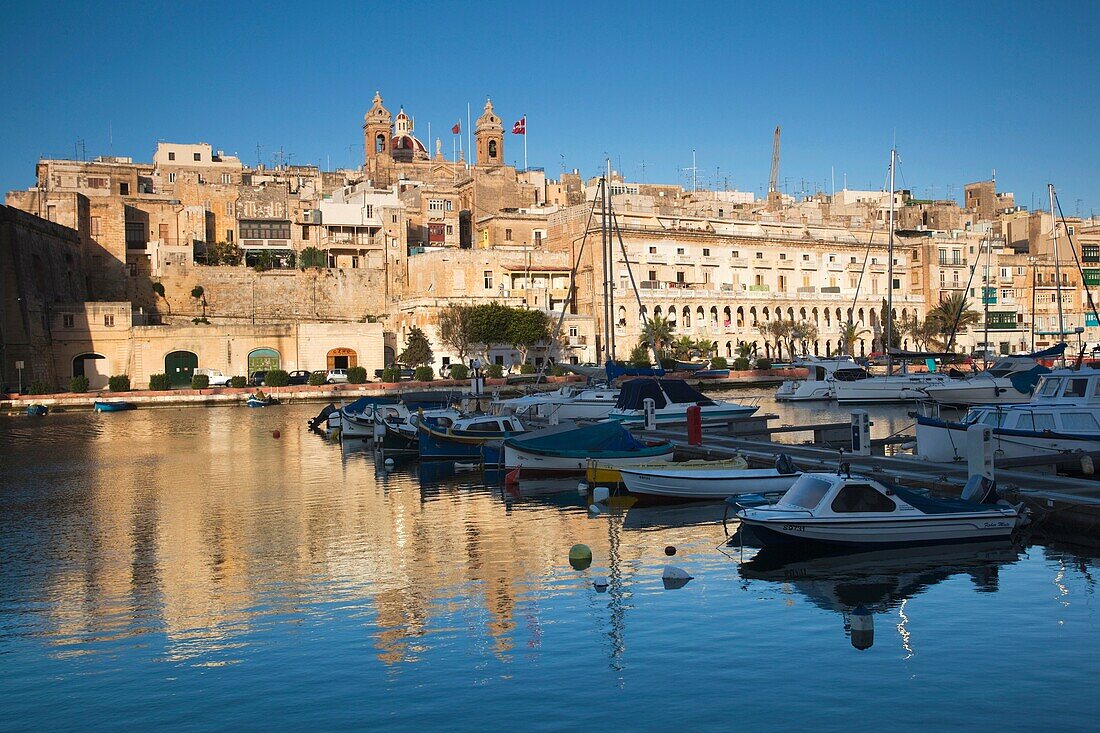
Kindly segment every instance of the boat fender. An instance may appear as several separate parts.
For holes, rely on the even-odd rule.
[[[592,515],[598,515],[602,512],[597,504],[593,503],[593,504],[589,505],[588,510]]]
[[[608,488],[603,486],[598,486],[593,488],[593,503],[596,504],[606,503],[609,499],[610,493]]]
[[[593,585],[596,591],[601,593],[606,592],[609,585],[609,582],[606,576],[597,576],[593,581]]]
[[[852,646],[860,651],[870,648],[873,644],[874,636],[874,627],[873,616],[866,607],[860,604],[852,611],[850,617],[851,639]]]
[[[1088,475],[1093,475],[1095,471],[1095,465],[1092,457],[1088,455],[1084,455],[1081,460],[1081,469],[1083,474]]]
[[[578,485],[577,490],[578,490],[578,494],[583,495],[587,495],[589,488],[588,484],[584,481],[580,481]]]
[[[392,458],[385,458],[384,462],[384,466],[389,469],[393,468],[394,466],[394,459]]]
[[[790,475],[798,472],[790,456],[786,453],[782,453],[777,456],[775,467],[778,473],[782,475]]]

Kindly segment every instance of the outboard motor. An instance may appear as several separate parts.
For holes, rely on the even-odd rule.
[[[966,483],[960,497],[964,500],[980,504],[996,504],[999,498],[994,479],[980,474],[971,476]]]
[[[325,423],[329,415],[336,411],[337,409],[333,403],[329,403],[317,416],[308,421],[308,426],[312,429],[320,429],[321,424]]]
[[[775,467],[778,473],[782,475],[789,475],[797,473],[798,471],[791,458],[788,454],[783,453],[778,455],[775,463]]]

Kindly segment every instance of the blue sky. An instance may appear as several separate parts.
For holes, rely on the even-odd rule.
[[[1100,211],[1100,106],[1095,93],[1100,83],[1099,3],[858,3],[832,7],[825,3],[438,3],[102,4],[59,2],[11,5],[0,28],[5,60],[5,114],[0,117],[0,191],[32,185],[35,159],[43,155],[73,157],[75,140],[83,139],[88,156],[113,153],[150,161],[156,140],[204,141],[255,164],[257,142],[265,163],[281,148],[293,161],[345,166],[362,158],[361,120],[376,88],[394,113],[403,103],[426,142],[428,124],[450,154],[450,125],[490,95],[507,126],[526,113],[530,162],[556,176],[563,166],[595,175],[605,155],[630,179],[653,181],[687,183],[694,148],[701,186],[728,179],[730,187],[761,192],[768,182],[773,127],[783,127],[781,176],[789,193],[829,186],[833,170],[837,187],[881,187],[895,135],[901,159],[898,184],[922,196],[961,196],[962,184],[991,175],[1023,205],[1041,204],[1048,180],[1057,184],[1066,213]],[[505,159],[522,164],[522,138],[506,136]]]

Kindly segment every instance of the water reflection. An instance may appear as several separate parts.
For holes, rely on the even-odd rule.
[[[771,581],[800,594],[816,606],[843,616],[845,632],[862,631],[863,614],[887,614],[897,610],[899,620],[897,628],[904,650],[911,655],[910,637],[904,606],[910,599],[925,592],[931,587],[958,575],[969,575],[977,593],[995,593],[998,589],[1001,568],[1019,561],[1021,549],[1010,542],[965,544],[926,548],[904,548],[857,553],[810,556],[789,554],[781,550],[765,548],[740,565],[740,574],[744,579]],[[861,644],[869,645],[866,639],[852,638],[853,645],[862,648]]]

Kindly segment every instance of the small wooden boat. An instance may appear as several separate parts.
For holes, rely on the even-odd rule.
[[[247,407],[253,408],[264,407],[279,404],[279,400],[277,398],[270,396],[262,396],[250,395],[246,402]]]
[[[486,444],[520,435],[526,430],[518,418],[487,415],[472,416],[453,420],[448,417],[432,417],[422,414],[417,420],[419,454],[421,460],[484,461],[484,448]]]
[[[713,461],[701,460],[694,460],[681,462],[659,461],[631,466],[631,470],[662,469],[688,469],[712,467],[716,469],[723,468],[728,470],[737,469],[745,469],[749,466],[743,457],[739,456],[733,458]],[[586,468],[586,481],[590,487],[599,485],[610,486],[622,484],[622,478],[619,467],[611,464],[604,464],[597,460],[590,460]]]
[[[963,492],[963,499],[938,499],[895,485],[888,485],[865,476],[806,473],[798,479],[777,503],[739,510],[737,515],[750,538],[766,547],[782,547],[806,551],[820,551],[901,547],[998,540],[1009,538],[1021,520],[1021,508],[999,501],[993,480],[979,475],[972,476]]]
[[[524,435],[504,440],[504,464],[507,469],[520,468],[524,474],[574,475],[585,473],[589,460],[596,460],[603,464],[618,467],[671,459],[674,451],[672,443],[665,441],[641,443],[617,421],[595,423],[582,427],[567,423]]]
[[[689,467],[681,467],[674,464],[664,468],[625,467],[620,469],[622,480],[628,491],[634,494],[664,498],[685,499],[719,499],[746,494],[772,494],[786,492],[800,476],[799,472],[783,473],[774,468],[751,469],[744,466],[732,467],[698,465]]]
[[[46,405],[38,404],[31,404],[26,409],[26,414],[29,416],[44,416],[48,414],[48,408]]]
[[[94,402],[93,409],[97,412],[116,412],[133,410],[137,407],[134,403],[123,401],[102,401],[98,400]]]

